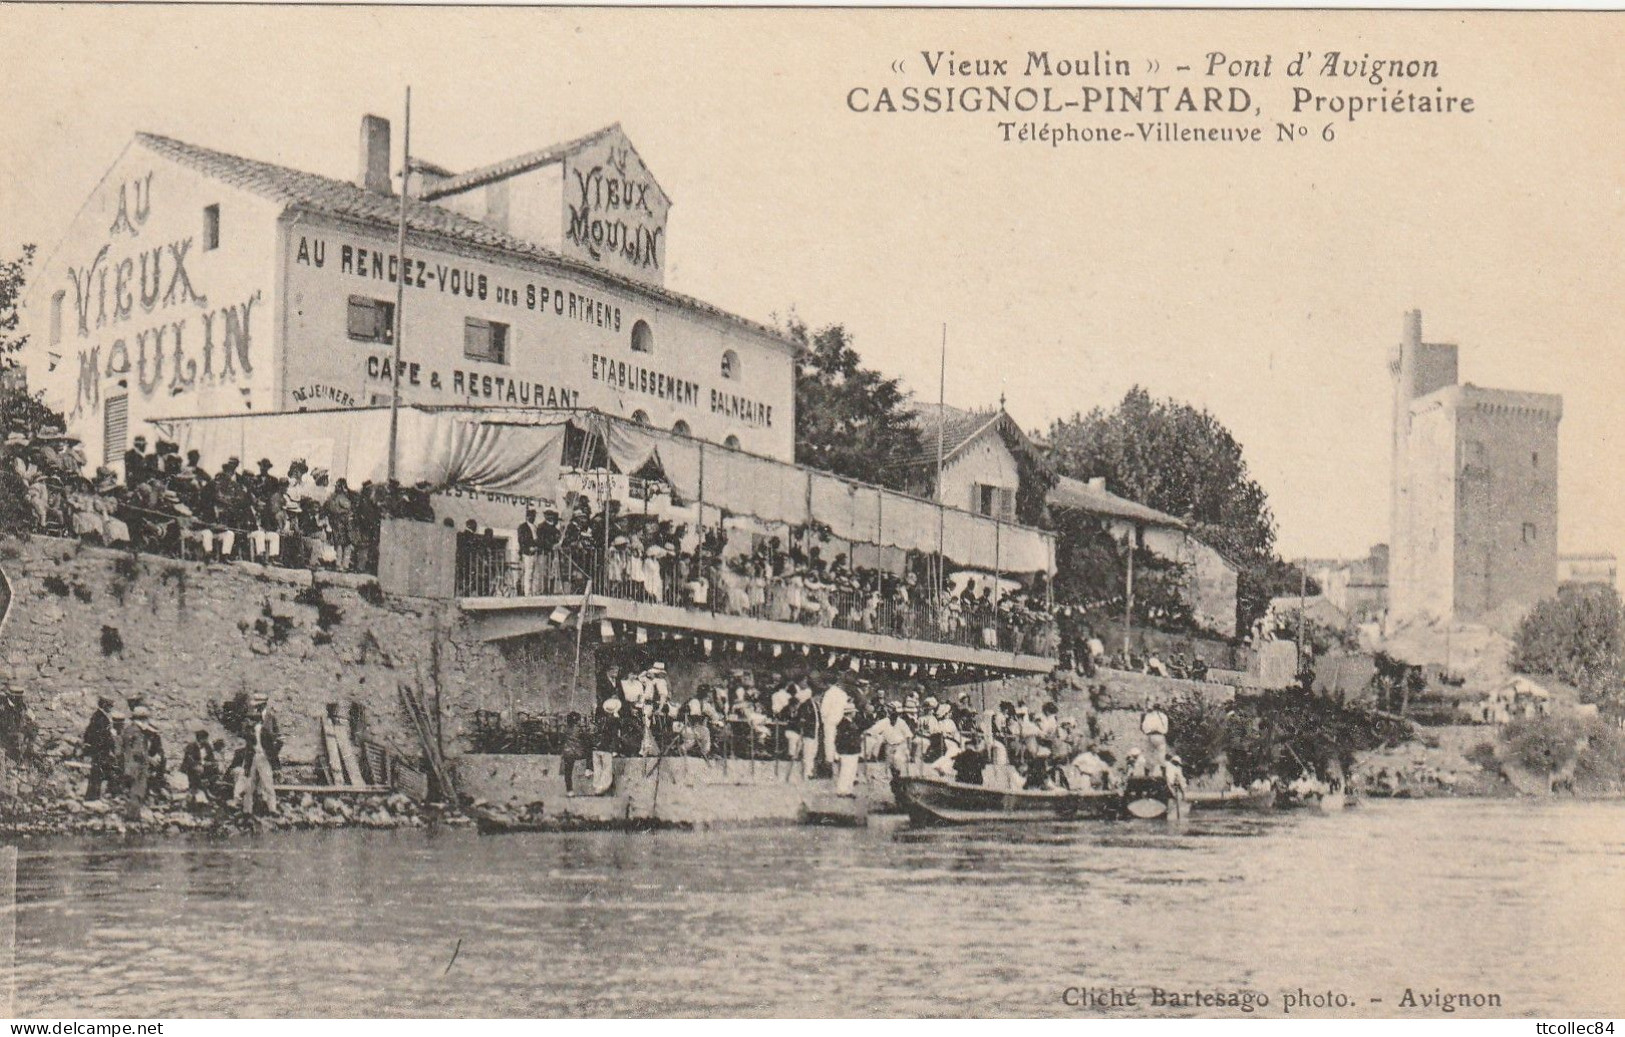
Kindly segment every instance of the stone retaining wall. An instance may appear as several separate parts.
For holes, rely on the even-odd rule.
[[[41,748],[77,740],[101,693],[123,705],[127,696],[143,694],[174,763],[196,727],[227,736],[215,717],[220,705],[241,692],[268,694],[285,740],[284,759],[296,763],[317,759],[318,721],[328,702],[360,705],[368,737],[409,758],[420,756],[420,743],[399,700],[398,684],[420,685],[430,703],[440,693],[446,750],[453,753],[488,691],[512,683],[500,651],[470,638],[454,606],[420,599],[385,598],[368,576],[269,568],[247,563],[207,564],[86,546],[75,541],[35,537],[0,541],[0,562],[15,597],[0,640],[0,689],[21,693],[39,729]]]

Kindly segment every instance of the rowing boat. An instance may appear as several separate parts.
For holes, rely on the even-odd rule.
[[[539,802],[517,812],[488,806],[469,806],[463,811],[473,820],[480,835],[531,833],[564,833],[610,831],[640,831],[688,827],[682,824],[666,823],[651,819],[631,818],[593,818],[567,814],[545,815]]]
[[[1011,790],[923,776],[898,776],[892,780],[895,800],[915,824],[966,824],[982,822],[1047,822],[1115,818],[1122,815],[1123,797],[1117,791],[1081,792],[1062,790]]]

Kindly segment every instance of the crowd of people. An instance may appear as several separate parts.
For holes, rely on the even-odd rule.
[[[852,565],[846,553],[827,554],[812,536],[754,536],[743,549],[719,527],[696,528],[625,510],[616,499],[596,503],[586,494],[569,494],[560,509],[528,509],[516,533],[517,564],[510,564],[507,542],[470,520],[458,535],[458,593],[469,597],[585,592],[750,617],[1054,656],[1060,637],[1041,573],[1030,586],[997,592],[991,577],[937,589],[930,558],[914,552],[898,570]],[[81,442],[57,427],[31,434],[12,430],[0,446],[0,488],[26,501],[25,530],[186,559],[377,573],[381,522],[391,517],[436,521],[429,485],[363,482],[358,488],[296,457],[280,475],[268,458],[248,469],[238,457],[223,458],[212,472],[199,451],[137,435],[123,457],[122,476],[110,466],[88,467]]]
[[[377,571],[380,523],[387,516],[433,521],[426,482],[413,487],[365,482],[359,488],[295,458],[280,477],[269,459],[260,459],[252,472],[236,457],[225,458],[212,475],[196,449],[182,454],[176,443],[158,439],[150,452],[145,437],[136,435],[123,459],[123,477],[106,465],[85,476],[87,464],[79,439],[49,428],[31,436],[17,431],[8,434],[0,451],[4,481],[28,502],[28,532],[80,537],[89,541],[175,557],[222,562],[249,560],[273,565],[364,572]]]
[[[626,512],[615,499],[599,504],[579,494],[558,508],[530,509],[516,532],[517,563],[510,563],[506,542],[470,521],[459,534],[459,592],[474,597],[593,592],[604,596],[654,602],[717,613],[939,641],[993,649],[1054,655],[1058,635],[1041,574],[1031,587],[995,593],[992,580],[965,579],[958,590],[935,591],[928,558],[915,554],[898,572],[851,564],[846,552],[827,554],[820,544],[801,545],[801,537],[757,536],[742,550],[718,527],[694,528],[657,517]]]
[[[79,751],[90,767],[84,799],[88,803],[119,800],[126,819],[139,822],[145,809],[180,795],[191,809],[232,808],[247,816],[278,810],[275,776],[283,743],[265,695],[254,695],[234,725],[239,743],[229,756],[227,739],[212,737],[208,727],[199,727],[182,751],[177,773],[184,778],[185,791],[171,791],[169,755],[143,696],[130,697],[121,711],[112,697],[100,696],[80,741]]]
[[[979,712],[967,692],[941,700],[917,683],[901,684],[890,697],[868,680],[818,670],[790,677],[736,670],[724,680],[699,683],[688,697],[674,695],[663,663],[656,663],[646,671],[627,674],[610,665],[600,680],[600,705],[592,717],[572,712],[565,719],[561,752],[564,781],[569,794],[608,794],[613,787],[613,758],[674,756],[792,761],[804,778],[834,777],[837,794],[854,795],[859,761],[877,761],[898,775],[924,768],[965,783],[981,784],[986,767],[1010,765],[1026,788],[1087,790],[1113,787],[1134,773],[1157,773],[1175,758],[1166,753],[1167,715],[1154,703],[1142,719],[1146,747],[1131,747],[1120,764],[1105,743],[1049,702],[1033,710],[1024,702],[1001,701],[996,708]]]
[[[1085,616],[1085,611],[1067,603],[1054,609],[1059,640],[1061,666],[1092,678],[1098,669],[1105,668],[1177,679],[1206,680],[1209,673],[1208,663],[1193,652],[1189,657],[1182,651],[1173,652],[1165,662],[1154,649],[1143,653],[1126,651],[1110,652]]]

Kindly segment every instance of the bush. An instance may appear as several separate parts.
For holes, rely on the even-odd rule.
[[[1465,755],[1465,759],[1484,770],[1494,773],[1499,773],[1500,763],[1493,744],[1486,741],[1478,744]]]
[[[1612,786],[1625,782],[1625,733],[1608,721],[1598,718],[1592,718],[1581,727],[1587,743],[1577,756],[1576,777],[1589,784]]]
[[[1523,767],[1535,773],[1548,774],[1562,770],[1576,759],[1581,731],[1579,723],[1573,717],[1559,716],[1544,716],[1513,720],[1502,731],[1502,740],[1511,759]]]
[[[1521,673],[1552,674],[1580,689],[1583,702],[1619,702],[1625,650],[1625,608],[1613,587],[1565,587],[1556,597],[1540,602],[1521,623],[1514,640],[1513,667]]]

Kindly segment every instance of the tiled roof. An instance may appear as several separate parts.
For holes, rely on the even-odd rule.
[[[1056,485],[1048,493],[1047,502],[1051,507],[1068,508],[1150,524],[1182,529],[1186,528],[1186,523],[1177,518],[1074,478],[1058,476]]]
[[[389,229],[396,228],[401,210],[399,197],[367,191],[353,183],[202,147],[142,131],[135,139],[153,152],[206,175],[303,211],[362,222]],[[774,339],[790,351],[796,348],[780,331],[685,295],[581,264],[543,246],[513,236],[441,206],[410,198],[405,209],[408,230],[494,251],[516,258],[543,261],[663,301],[696,310]]]
[[[957,452],[976,438],[985,430],[998,422],[1002,414],[999,410],[968,411],[947,405],[929,404],[918,407],[915,412],[920,444],[919,451],[895,462],[898,467],[935,466],[938,457],[939,427],[941,431],[941,456],[945,462],[951,460]]]
[[[554,162],[610,133],[620,131],[617,122],[570,141],[560,143],[456,175],[435,184],[424,196],[427,201],[469,190],[485,184],[524,173]]]

